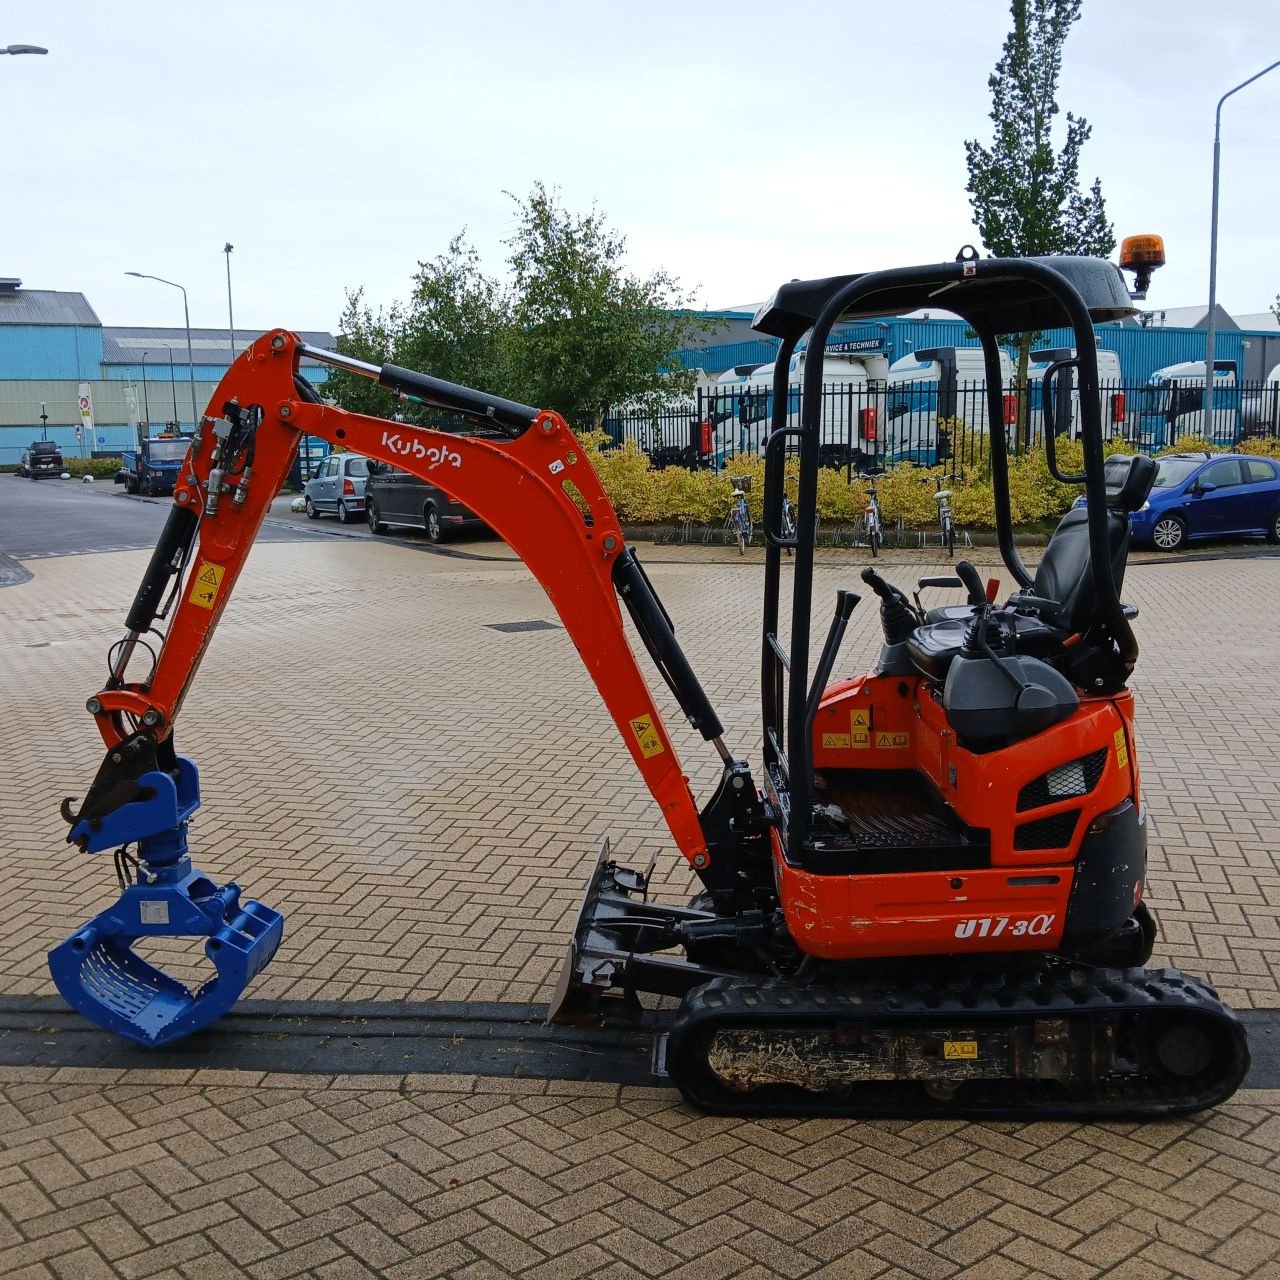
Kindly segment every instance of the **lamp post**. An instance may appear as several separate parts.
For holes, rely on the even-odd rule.
[[[228,241],[224,246],[223,251],[226,257],[226,265],[230,343],[231,362],[234,363],[236,356],[234,322],[233,318],[230,261],[230,255],[235,247]]]
[[[194,367],[187,295],[185,288],[181,284],[148,274],[131,271],[124,274],[134,277],[153,280],[181,290],[183,298],[189,371],[189,377],[193,430],[198,424],[198,415],[194,382]],[[175,402],[175,420],[177,420],[177,411]],[[170,357],[172,364],[172,351]]]
[[[32,55],[44,55],[48,53],[48,49],[38,46],[26,44],[12,44],[0,48],[0,54],[6,54],[15,56],[27,54]]]
[[[169,360],[171,371],[171,386],[173,397],[173,402],[174,424],[175,429],[180,431],[180,426],[178,420],[178,415],[176,397],[176,379],[174,370],[173,353],[171,346],[169,349]]]
[[[141,359],[142,377],[144,397],[144,413],[145,423],[148,433],[150,425],[149,416],[149,407],[147,391],[147,383],[145,369],[145,364],[149,352],[143,351]]]
[[[46,410],[46,403],[41,401],[41,407],[42,411],[40,416],[42,423],[42,441],[47,441],[47,422],[48,416]]]
[[[1206,339],[1206,379],[1203,403],[1206,433],[1210,432],[1214,397],[1214,377],[1216,322],[1216,286],[1221,110],[1226,99],[1280,66],[1278,60],[1230,90],[1219,99],[1215,114],[1215,129],[1213,155],[1210,265],[1207,334]]]

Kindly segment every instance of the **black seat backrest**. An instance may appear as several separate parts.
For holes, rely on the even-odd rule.
[[[1101,620],[1091,571],[1087,510],[1083,507],[1070,510],[1059,524],[1036,571],[1031,594],[1060,602],[1061,608],[1053,614],[1042,614],[1044,621],[1070,633],[1084,633]],[[1105,462],[1108,534],[1112,572],[1118,592],[1122,587],[1129,546],[1131,513],[1146,501],[1155,477],[1156,463],[1147,456],[1114,455]]]

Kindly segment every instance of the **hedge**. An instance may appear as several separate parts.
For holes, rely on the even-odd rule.
[[[634,523],[691,523],[718,525],[727,517],[732,501],[733,477],[750,477],[747,500],[754,521],[760,522],[763,505],[763,460],[748,454],[734,459],[725,473],[676,469],[653,470],[646,455],[630,442],[618,448],[603,448],[608,438],[600,431],[580,437],[621,519]],[[994,529],[994,500],[989,463],[976,466],[961,466],[953,476],[943,467],[895,466],[877,481],[883,519],[915,528],[932,526],[936,521],[935,477],[944,477],[944,485],[951,489],[953,514],[958,528]],[[1009,460],[1010,503],[1016,525],[1056,519],[1071,506],[1082,487],[1062,484],[1051,477],[1044,449],[1033,449]],[[866,484],[856,477],[850,481],[843,470],[822,469],[818,476],[817,513],[821,521],[846,524],[861,516],[866,502]],[[1061,470],[1077,474],[1083,467],[1083,447],[1076,441],[1059,440],[1056,451]],[[1280,440],[1245,441],[1236,451],[1280,457]],[[1163,452],[1207,451],[1226,452],[1194,437],[1182,437]],[[787,490],[795,499],[799,461],[792,457],[787,464]],[[1122,452],[1132,447],[1119,440],[1106,445],[1107,454]]]

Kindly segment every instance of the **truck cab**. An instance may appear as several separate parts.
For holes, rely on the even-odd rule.
[[[879,424],[889,365],[883,355],[852,355],[826,351],[823,357],[819,465],[839,468],[872,460],[879,451]],[[772,413],[775,364],[766,364],[748,378],[738,394],[737,421],[739,452],[755,451],[764,454]],[[799,427],[801,394],[809,352],[802,348],[788,360],[788,385],[787,428]]]
[[[918,350],[897,360],[889,367],[886,418],[887,452],[890,459],[931,466],[950,457],[953,443],[944,422],[959,420],[968,430],[985,433],[988,429],[985,367],[981,347],[949,346]],[[1011,387],[1013,377],[1011,360],[1003,348],[1000,353],[1001,380],[1006,391]]]
[[[1100,347],[1096,353],[1104,438],[1111,439],[1123,436],[1128,412],[1122,384],[1122,369],[1119,353]],[[1031,351],[1028,373],[1029,411],[1032,439],[1040,438],[1043,433],[1043,411],[1042,388],[1045,371],[1056,362],[1076,359],[1076,349],[1072,347],[1042,348]],[[1054,378],[1053,426],[1056,436],[1079,440],[1081,427],[1079,390],[1075,369],[1067,369]]]
[[[1232,445],[1240,422],[1240,399],[1237,364],[1233,359],[1214,360],[1214,379],[1211,416],[1207,422],[1204,410],[1205,361],[1184,361],[1152,372],[1142,392],[1139,424],[1142,438],[1162,447],[1172,444],[1181,436],[1192,436],[1217,444]]]
[[[122,457],[122,466],[113,483],[124,484],[127,493],[147,495],[167,495],[173,493],[180,469],[190,444],[191,437],[174,432],[167,432],[148,437],[140,431],[136,449],[125,451]]]

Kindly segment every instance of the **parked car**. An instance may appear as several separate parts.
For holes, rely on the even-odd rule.
[[[59,476],[63,468],[63,457],[59,446],[53,442],[33,442],[29,449],[23,451],[20,457],[17,474],[35,479],[45,476]]]
[[[366,484],[369,474],[369,460],[361,455],[349,453],[335,453],[328,456],[320,463],[315,473],[304,485],[305,510],[309,518],[318,519],[321,514],[335,514],[340,522],[347,523],[358,518],[365,510]]]
[[[1155,480],[1148,501],[1132,517],[1132,539],[1164,551],[1177,550],[1191,541],[1222,537],[1265,536],[1270,542],[1280,542],[1280,463],[1270,458],[1237,454],[1180,453],[1158,458]]]
[[[371,462],[367,487],[365,514],[371,531],[377,534],[385,533],[391,524],[424,529],[431,542],[439,542],[449,534],[467,529],[484,530],[484,522],[466,507],[452,498],[444,491],[413,475],[379,462]]]

